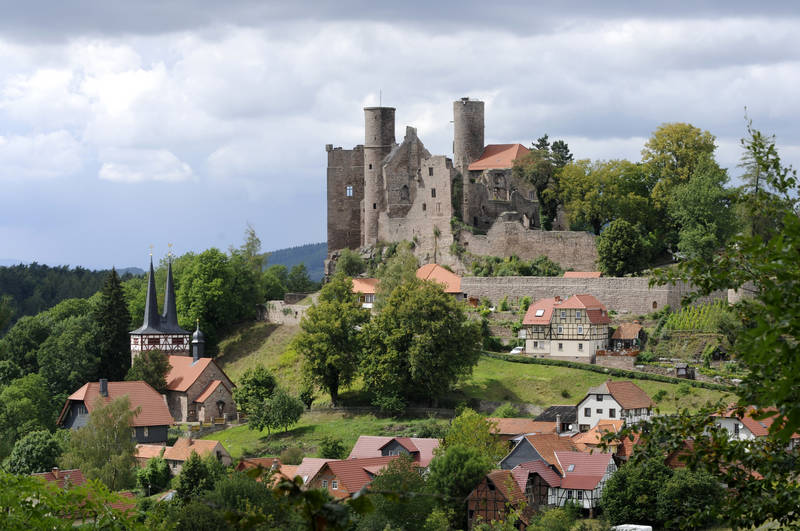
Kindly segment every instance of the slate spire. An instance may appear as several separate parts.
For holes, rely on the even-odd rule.
[[[152,254],[150,260],[150,264],[144,318],[143,324],[140,330],[146,330],[148,329],[159,330],[161,320],[159,315],[156,294],[154,269],[153,267]]]
[[[163,313],[161,321],[162,329],[169,332],[181,330],[178,323],[175,294],[171,262],[171,257],[168,262],[167,276],[165,292],[164,298]]]

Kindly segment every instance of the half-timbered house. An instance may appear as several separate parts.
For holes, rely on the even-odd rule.
[[[525,330],[525,352],[536,357],[547,357],[588,362],[594,362],[596,350],[605,350],[608,344],[610,319],[606,307],[591,294],[572,295],[565,300],[560,297],[541,299],[532,304],[528,309],[523,320],[523,326]]]
[[[468,524],[468,529],[472,529],[479,522],[487,523],[504,521],[508,518],[510,510],[524,507],[515,525],[517,529],[525,529],[530,522],[530,517],[532,510],[528,504],[525,491],[521,489],[511,470],[494,470],[489,472],[467,498]],[[519,475],[524,477],[524,483],[527,487],[527,473],[520,470]]]

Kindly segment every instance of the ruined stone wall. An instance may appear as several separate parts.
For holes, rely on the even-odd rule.
[[[357,146],[351,150],[347,150],[329,145],[325,147],[328,154],[327,181],[327,225],[328,245],[329,249],[358,248],[361,244],[361,215],[362,201],[364,197],[364,159],[363,146]]]
[[[656,286],[651,289],[648,285],[649,279],[645,277],[607,277],[583,279],[556,277],[462,277],[461,284],[462,290],[468,297],[487,298],[496,304],[506,296],[513,302],[525,296],[530,297],[532,301],[557,296],[566,297],[577,294],[592,294],[609,309],[622,313],[645,314],[669,305],[673,308],[680,307],[681,298],[691,290],[691,286],[684,284],[673,286]],[[697,301],[700,303],[716,299],[725,299],[727,294],[721,292]]]
[[[595,236],[585,232],[559,231],[543,231],[526,229],[519,221],[504,221],[499,218],[485,235],[475,235],[462,231],[458,239],[468,252],[476,255],[505,257],[515,255],[523,259],[530,260],[544,254],[564,268],[580,271],[597,271],[595,263],[598,258],[595,240]]]
[[[290,305],[281,300],[274,300],[266,302],[266,312],[263,316],[264,320],[271,323],[294,325],[298,325],[309,306],[299,305]]]

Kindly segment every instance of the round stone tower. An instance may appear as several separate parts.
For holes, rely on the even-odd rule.
[[[470,163],[480,158],[484,148],[484,102],[465,97],[453,103],[454,123],[454,140],[453,145],[454,165],[464,176]]]
[[[378,214],[386,207],[383,203],[384,189],[382,170],[382,161],[391,151],[395,144],[395,108],[387,107],[368,107],[364,109],[365,115],[364,172],[364,245],[373,245],[377,243],[378,235]]]

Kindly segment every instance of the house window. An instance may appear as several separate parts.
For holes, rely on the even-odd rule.
[[[172,344],[177,345],[183,345],[184,343],[184,338],[180,337],[178,338],[172,338]]]
[[[578,325],[577,332],[580,335],[584,334],[583,333],[583,326]]]
[[[134,428],[131,429],[132,437],[135,438],[136,436],[136,429]]]
[[[346,196],[349,197],[353,197],[353,187],[352,185],[348,185],[347,187],[346,185]]]
[[[581,312],[580,310],[576,310],[576,320],[580,320],[581,318]]]
[[[160,343],[160,338],[156,337],[149,337],[147,343],[149,345],[159,345]]]
[[[143,430],[143,435],[144,437],[148,437],[149,435],[149,429],[148,427],[144,427]]]
[[[332,480],[331,483],[331,487],[333,490],[337,490],[338,488],[338,481],[336,480]]]
[[[560,313],[560,318],[562,319],[566,319],[566,311],[564,310],[563,309]]]
[[[431,188],[431,197],[434,198],[436,197],[436,190],[435,188]]]
[[[433,169],[433,167],[429,167],[428,170],[429,176],[433,176],[434,167]]]
[[[322,480],[322,488],[327,488],[328,486],[328,481],[326,480]]]
[[[576,492],[578,501],[583,499],[583,491],[579,490],[577,491]]]
[[[583,343],[578,343],[578,350],[579,352],[583,351]]]
[[[567,499],[570,500],[573,498],[573,490],[567,490]]]
[[[534,201],[535,199],[535,192],[531,190],[530,192],[529,190],[529,199],[530,201]]]
[[[557,334],[563,334],[563,328],[562,326],[558,326],[557,329]]]
[[[538,348],[539,344],[538,346],[538,341],[534,341],[533,343],[533,347],[534,349]]]
[[[657,309],[657,303],[658,302],[654,301],[652,303],[652,309]]]
[[[737,423],[735,423],[734,426],[734,435],[739,436],[740,432],[740,425]]]
[[[598,401],[602,401],[603,399],[603,395],[601,394],[597,394],[596,396],[596,400]]]
[[[545,310],[543,309],[537,309],[535,313],[535,316],[538,317],[542,317],[544,314]]]
[[[558,343],[558,351],[563,351],[563,343]]]
[[[589,417],[591,416],[591,409],[587,407],[587,408],[584,409],[584,416]]]
[[[495,490],[495,485],[492,483],[490,482],[487,484],[488,490],[493,491]]]
[[[614,408],[610,408],[609,411],[609,418],[616,418],[616,411]]]

